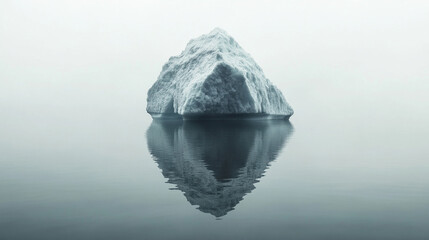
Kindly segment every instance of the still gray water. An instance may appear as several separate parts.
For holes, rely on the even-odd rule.
[[[108,102],[94,100],[93,96],[82,100],[88,102],[89,106],[61,102],[46,104],[29,103],[25,106],[3,107],[9,111],[2,111],[0,187],[0,239],[7,239],[294,239],[426,239],[429,233],[429,192],[427,128],[420,120],[403,114],[391,118],[389,114],[372,117],[360,108],[345,110],[349,103],[337,103],[333,110],[321,103],[322,108],[299,108],[289,121],[153,121],[142,106],[143,98],[136,94],[115,96],[99,94]],[[74,98],[78,102],[78,98],[87,96],[83,93]],[[118,101],[116,106],[108,97]],[[341,109],[341,114],[333,113]],[[130,88],[127,93],[135,91]]]

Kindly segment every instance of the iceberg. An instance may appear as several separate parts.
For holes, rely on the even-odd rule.
[[[190,41],[183,52],[178,56],[172,56],[163,67],[158,79],[148,91],[147,106],[147,111],[154,118],[180,118],[184,119],[203,118],[249,118],[288,119],[293,114],[293,110],[286,100],[281,91],[266,78],[261,68],[248,53],[243,50],[236,41],[223,30],[218,28],[210,32]]]

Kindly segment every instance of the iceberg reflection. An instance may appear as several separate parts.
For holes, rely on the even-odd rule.
[[[255,188],[254,184],[262,177],[270,162],[275,159],[287,139],[293,131],[293,127],[288,121],[278,120],[271,121],[153,121],[147,132],[148,148],[168,182],[177,186],[184,194],[187,200],[193,205],[198,205],[200,211],[211,214],[217,217],[224,216],[230,211],[242,200],[244,196]]]

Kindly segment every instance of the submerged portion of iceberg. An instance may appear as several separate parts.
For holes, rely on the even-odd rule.
[[[189,42],[185,49],[179,56],[171,57],[163,67],[158,79],[148,92],[148,98],[147,111],[154,117],[181,117],[185,118],[200,117],[223,117],[230,116],[282,118],[289,118],[294,112],[279,89],[274,86],[265,76],[262,70],[249,54],[244,51],[233,38],[224,31],[217,28],[211,32]]]

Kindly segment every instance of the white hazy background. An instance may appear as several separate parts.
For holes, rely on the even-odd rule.
[[[188,41],[217,27],[223,28],[236,39],[243,48],[250,53],[263,69],[267,77],[283,91],[287,99],[295,109],[297,115],[318,118],[318,111],[334,113],[346,120],[354,119],[352,108],[356,109],[356,115],[362,116],[394,118],[399,115],[408,115],[401,121],[411,125],[428,121],[429,59],[429,1],[218,1],[137,1],[51,0],[25,1],[19,0],[7,1],[1,0],[0,6],[0,117],[20,114],[28,109],[70,107],[67,111],[71,114],[99,106],[127,106],[138,103],[145,111],[147,91],[157,78],[162,66],[170,56],[180,54]],[[342,110],[347,110],[347,116],[341,116]]]

